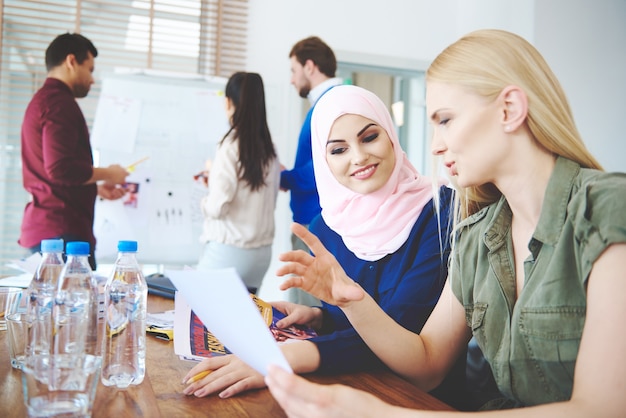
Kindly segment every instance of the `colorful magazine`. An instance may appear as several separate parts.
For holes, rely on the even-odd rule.
[[[180,293],[176,291],[175,300],[174,341],[175,353],[184,359],[193,360],[199,360],[210,357],[223,355],[231,353],[204,325],[198,316],[193,312]],[[275,323],[286,316],[270,304],[254,295],[250,295],[258,307],[260,314],[272,333],[276,341],[280,343],[296,339],[307,339],[317,336],[316,332],[312,328],[295,325],[285,328],[278,328]]]

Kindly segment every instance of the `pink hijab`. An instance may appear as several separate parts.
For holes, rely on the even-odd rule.
[[[423,208],[433,198],[433,185],[430,179],[420,175],[410,162],[401,147],[390,115],[384,103],[373,93],[360,87],[348,85],[334,87],[322,96],[316,104],[312,116],[312,151],[315,176],[322,210],[321,215],[328,226],[342,237],[345,244],[358,258],[369,261],[374,261],[396,251],[404,244]],[[344,114],[357,114],[372,120],[387,131],[395,152],[395,166],[387,184],[375,192],[367,194],[357,193],[340,184],[331,172],[326,160],[326,143],[335,120]]]

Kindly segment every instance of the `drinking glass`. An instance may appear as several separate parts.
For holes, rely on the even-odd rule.
[[[6,314],[8,313],[17,311],[18,307],[23,306],[25,309],[25,304],[26,300],[22,301],[22,293],[24,289],[13,287],[0,287],[0,331],[7,330],[6,319]]]
[[[56,355],[47,355],[29,356],[25,361],[22,371],[23,394],[29,417],[91,417],[97,386],[100,379],[101,357],[84,354],[80,355],[72,354],[58,354]]]
[[[29,324],[27,320],[27,314],[24,312],[12,312],[6,314],[7,330],[8,343],[11,365],[17,369],[22,369],[25,360]]]

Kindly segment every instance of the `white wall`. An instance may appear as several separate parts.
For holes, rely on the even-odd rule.
[[[626,138],[620,121],[626,117],[626,0],[544,0],[536,2],[535,29],[535,44],[556,74],[567,94],[579,130],[587,146],[607,171],[626,171]]]
[[[491,27],[509,30],[519,34],[535,44],[561,79],[570,99],[579,127],[591,150],[608,169],[626,171],[626,165],[620,157],[626,155],[624,141],[617,134],[618,116],[626,114],[625,89],[626,2],[622,0],[460,0],[392,0],[365,2],[361,0],[317,0],[308,2],[291,0],[249,0],[248,71],[260,72],[265,82],[270,127],[282,162],[289,168],[294,160],[301,121],[302,102],[289,82],[290,78],[288,54],[292,45],[301,38],[312,35],[321,36],[335,51],[339,60],[348,55],[379,56],[383,66],[386,58],[397,63],[404,59],[419,62],[429,62],[446,46],[463,34],[475,29]],[[288,228],[291,220],[287,194],[281,193],[277,214],[277,233],[273,256],[290,248]],[[282,281],[273,275],[279,263],[274,260],[259,296],[266,299],[278,299],[280,295],[275,286]]]

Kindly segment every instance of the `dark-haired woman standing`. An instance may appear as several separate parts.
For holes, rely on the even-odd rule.
[[[209,193],[201,202],[204,219],[203,232],[199,240],[206,244],[197,266],[199,270],[234,267],[252,293],[256,293],[269,266],[271,258],[271,248],[275,232],[274,213],[279,186],[280,166],[267,124],[263,79],[256,73],[237,72],[230,77],[225,88],[226,111],[231,127],[219,143],[209,173]]]

